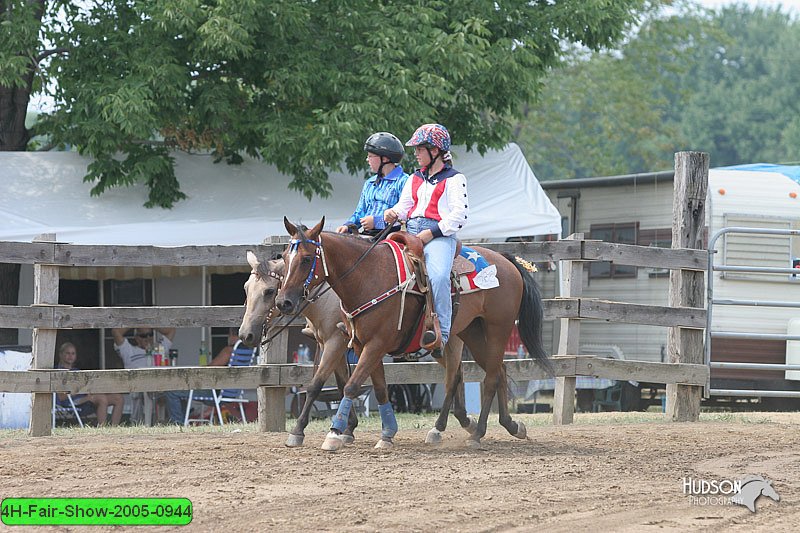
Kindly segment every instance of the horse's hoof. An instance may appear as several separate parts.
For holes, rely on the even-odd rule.
[[[298,435],[290,433],[286,441],[285,446],[288,447],[302,447],[304,440],[304,435]]]
[[[383,451],[390,451],[393,447],[394,446],[392,442],[387,440],[381,439],[376,444],[374,448],[375,449]]]
[[[342,434],[341,437],[342,441],[345,446],[351,445],[355,442],[353,441],[355,440],[353,435],[346,434]]]
[[[467,439],[465,444],[467,448],[476,450],[481,448],[481,445],[480,440],[471,438]]]
[[[326,451],[335,452],[340,450],[344,445],[343,441],[342,436],[333,432],[329,432],[324,441],[321,448]]]
[[[428,432],[426,436],[425,443],[430,445],[437,446],[441,444],[442,440],[442,436],[440,431],[434,428]]]
[[[469,419],[469,423],[468,427],[464,428],[470,435],[474,435],[477,430],[477,423],[474,419],[470,417]]]
[[[517,433],[513,435],[514,437],[519,439],[524,440],[527,438],[527,432],[526,427],[522,422],[518,422],[518,429]]]

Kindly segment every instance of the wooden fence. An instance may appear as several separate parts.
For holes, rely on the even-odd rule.
[[[709,370],[702,362],[702,340],[706,317],[702,297],[707,255],[697,244],[702,232],[709,156],[694,152],[676,153],[675,195],[672,250],[587,240],[577,234],[561,241],[480,245],[538,262],[562,261],[562,281],[567,290],[563,297],[545,300],[545,319],[561,320],[560,337],[555,363],[556,373],[554,424],[572,423],[576,375],[667,384],[667,410],[674,421],[697,420],[701,395]],[[33,328],[33,369],[26,372],[0,371],[0,392],[33,393],[30,432],[32,436],[51,434],[52,392],[88,393],[133,392],[221,388],[252,388],[258,391],[259,428],[263,431],[285,431],[284,399],[287,387],[309,383],[313,369],[307,365],[285,364],[288,335],[277,337],[255,367],[231,368],[191,367],[119,370],[54,371],[53,366],[57,330],[145,326],[178,327],[239,326],[243,313],[243,306],[116,307],[73,307],[58,304],[59,267],[138,266],[225,266],[241,264],[248,248],[265,258],[282,249],[282,244],[251,246],[194,246],[167,248],[144,246],[95,246],[58,243],[53,235],[43,235],[32,243],[0,242],[0,262],[34,265],[34,303],[30,306],[0,306],[0,328]],[[581,318],[670,327],[668,347],[670,363],[622,361],[578,355]],[[669,306],[652,306],[581,297],[583,266],[586,261],[606,261],[635,266],[671,269]],[[444,370],[435,363],[390,363],[386,369],[387,383],[443,383]],[[530,359],[506,360],[509,377],[519,381],[547,378]],[[473,362],[464,363],[465,381],[480,381],[484,373]]]

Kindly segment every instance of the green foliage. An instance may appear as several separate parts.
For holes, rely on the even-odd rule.
[[[695,89],[686,100],[683,117],[670,117],[681,126],[683,135],[697,149],[710,152],[712,166],[759,162],[785,162],[797,160],[800,101],[800,56],[796,53],[800,46],[800,23],[776,9],[756,8],[750,11],[740,5],[720,10],[713,19],[724,35],[706,40],[697,52],[697,66],[686,80],[687,85],[691,81]]]
[[[683,3],[670,10],[653,9],[620,49],[589,54],[579,49],[570,50],[567,68],[554,72],[546,82],[540,103],[525,110],[527,116],[517,124],[515,135],[540,179],[559,179],[644,172],[672,168],[675,151],[692,150],[709,151],[713,167],[758,161],[783,162],[795,159],[800,138],[798,107],[800,100],[800,26],[778,10],[735,5],[711,13]]]
[[[387,130],[407,139],[420,123],[435,121],[448,126],[456,142],[482,150],[503,145],[510,138],[511,120],[525,102],[536,100],[545,73],[557,65],[564,43],[578,43],[594,51],[614,43],[634,20],[645,0],[566,0],[555,2],[461,0],[413,2],[394,0],[274,0],[267,3],[254,0],[167,0],[159,2],[108,0],[74,6],[67,2],[48,2],[48,22],[37,35],[67,50],[42,67],[58,82],[54,93],[58,108],[38,125],[37,132],[48,132],[55,143],[74,145],[97,160],[86,179],[94,183],[93,194],[144,180],[150,188],[149,206],[169,207],[182,197],[167,149],[208,150],[232,163],[244,154],[259,156],[293,178],[288,186],[310,197],[329,193],[328,172],[344,165],[352,172],[364,171],[363,140],[374,131]],[[8,49],[0,44],[0,67],[10,62],[2,54]],[[56,10],[64,10],[66,17],[55,17]]]

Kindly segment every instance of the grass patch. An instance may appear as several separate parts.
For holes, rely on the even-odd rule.
[[[165,425],[149,427],[143,426],[93,427],[88,426],[82,429],[78,427],[54,428],[53,435],[59,437],[70,437],[98,435],[107,436],[133,436],[184,434],[204,434],[215,433],[224,434],[244,432],[249,433],[258,433],[258,425],[254,423],[245,424],[231,423],[224,426],[212,426],[206,425],[185,427],[172,425]],[[606,413],[576,413],[574,420],[575,426],[594,425],[663,424],[671,423],[665,414],[658,412],[608,412]],[[700,414],[700,423],[760,424],[785,422],[786,413],[751,412],[739,413],[704,412]],[[437,413],[422,414],[396,413],[400,430],[428,430],[434,427]],[[514,419],[522,422],[529,427],[540,427],[553,425],[551,412],[538,414],[513,414]],[[378,432],[382,429],[380,417],[376,413],[368,417],[359,417],[358,432]],[[312,419],[305,431],[306,435],[326,433],[330,427],[330,419]],[[0,430],[0,440],[28,439],[28,430],[16,429],[14,430]],[[450,415],[448,422],[448,431],[459,430],[460,426],[454,416]],[[496,413],[491,413],[488,422],[488,428],[500,427]],[[286,424],[287,431],[292,430],[296,419],[289,418]]]

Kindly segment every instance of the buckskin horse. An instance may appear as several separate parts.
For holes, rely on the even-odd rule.
[[[351,335],[359,360],[344,389],[344,396],[322,449],[336,451],[343,446],[341,434],[346,426],[353,400],[368,375],[379,376],[385,384],[382,360],[384,354],[402,351],[423,310],[424,299],[416,296],[404,297],[394,255],[389,245],[372,246],[369,242],[356,237],[322,231],[325,218],[309,230],[296,226],[284,216],[284,224],[292,240],[284,256],[286,272],[275,302],[282,313],[289,314],[295,312],[316,286],[326,281],[340,297],[343,310],[352,316]],[[453,349],[459,338],[467,345],[477,363],[485,372],[480,416],[475,427],[465,413],[459,421],[471,434],[467,441],[469,447],[478,447],[485,432],[492,401],[497,393],[500,424],[514,437],[525,440],[527,433],[524,424],[514,421],[509,414],[507,380],[504,362],[504,349],[516,320],[523,343],[534,359],[552,375],[553,366],[542,345],[542,326],[543,308],[539,289],[532,275],[513,258],[484,248],[474,247],[488,263],[495,266],[499,286],[462,295],[454,317],[445,357],[440,362],[446,369],[445,397],[441,413],[425,441],[431,443],[439,442],[461,378],[461,351]],[[397,425],[391,404],[378,397],[383,430],[376,448],[391,448]],[[355,310],[365,310],[355,316]]]

